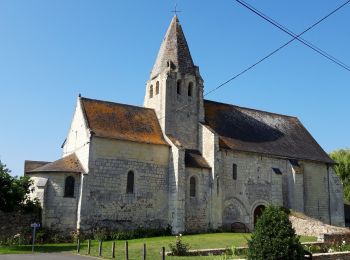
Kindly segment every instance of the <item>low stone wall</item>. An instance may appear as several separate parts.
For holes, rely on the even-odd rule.
[[[320,221],[306,216],[300,213],[295,212],[297,213],[291,213],[290,217],[289,218],[292,223],[293,227],[298,235],[311,236],[316,236],[320,241],[324,241],[324,235],[327,234],[331,235],[338,234],[346,234],[350,236],[350,232],[348,228],[333,226],[324,223]]]
[[[213,249],[203,249],[189,250],[188,253],[189,256],[200,256],[217,255],[221,255],[228,251],[230,251],[230,249],[224,248],[217,248]],[[170,252],[166,252],[165,254],[166,256],[170,256],[173,254]]]
[[[323,260],[349,260],[350,258],[350,251],[345,251],[347,252],[343,252],[325,253],[318,253],[312,254],[312,259]]]
[[[323,235],[323,239],[324,243],[329,244],[341,244],[345,242],[346,244],[350,244],[350,233],[341,234],[337,234],[337,233],[335,234],[325,234]]]
[[[23,232],[23,230],[30,230],[30,224],[34,222],[38,222],[40,220],[40,216],[37,216],[39,215],[33,213],[29,214],[25,214],[18,212],[4,212],[0,211],[0,240],[7,238],[12,237],[17,234]]]
[[[312,259],[321,260],[349,260],[350,258],[350,251],[346,251],[347,252],[322,253],[316,253],[312,254]],[[221,255],[228,251],[230,249],[224,248],[217,248],[215,249],[207,249],[189,250],[189,255],[194,256],[198,256],[217,255]],[[238,249],[239,253],[241,253],[245,250],[247,250],[247,247],[237,247],[236,250]],[[166,252],[166,256],[171,256],[171,252]],[[315,242],[313,243],[303,243],[304,245],[307,244],[320,244]]]

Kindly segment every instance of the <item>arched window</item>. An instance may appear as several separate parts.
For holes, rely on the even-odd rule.
[[[256,207],[253,214],[254,216],[254,228],[256,224],[258,219],[263,213],[264,209],[265,211],[265,207],[264,205],[260,205]]]
[[[160,94],[159,93],[159,81],[157,81],[156,84],[156,95]]]
[[[177,83],[177,94],[181,95],[181,80],[178,80]]]
[[[235,164],[233,164],[232,169],[232,176],[233,180],[237,180],[237,165]]]
[[[219,178],[217,178],[217,195],[219,195],[219,191],[220,185],[219,186],[220,182],[219,184]]]
[[[130,193],[130,194],[134,193],[134,173],[133,171],[129,171],[127,177],[127,188],[126,193]]]
[[[64,197],[74,197],[74,192],[75,180],[73,176],[67,176],[65,180],[65,184]]]
[[[195,177],[191,177],[190,180],[190,197],[196,197],[196,181]]]
[[[149,97],[152,98],[153,96],[153,85],[150,85],[149,93]]]
[[[193,84],[191,81],[188,86],[188,96],[192,96],[193,92]]]

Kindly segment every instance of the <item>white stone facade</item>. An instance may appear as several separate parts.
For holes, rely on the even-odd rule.
[[[79,97],[68,136],[63,146],[63,156],[76,155],[83,169],[81,174],[66,172],[48,172],[31,173],[35,188],[33,195],[39,198],[43,206],[43,225],[49,228],[90,231],[99,227],[122,230],[142,227],[151,228],[164,228],[170,225],[174,233],[183,232],[200,232],[219,228],[230,229],[232,223],[239,222],[245,224],[248,229],[253,230],[256,212],[261,205],[274,204],[298,211],[327,223],[340,226],[344,226],[344,215],[342,197],[342,185],[329,162],[284,156],[280,154],[252,152],[233,149],[222,144],[222,136],[207,124],[203,96],[203,83],[198,67],[194,66],[182,30],[176,17],[172,22],[162,46],[158,59],[168,58],[165,60],[157,60],[151,79],[147,82],[144,103],[144,107],[154,109],[165,143],[158,143],[149,141],[136,141],[118,127],[122,122],[117,121],[119,116],[108,110],[114,105],[110,102],[104,107],[111,125],[116,123],[113,134],[109,137],[97,135]],[[65,182],[67,175],[75,178],[74,197],[64,197]],[[252,122],[274,133],[273,139],[266,141],[272,143],[285,134],[254,119]],[[186,157],[189,150],[197,150],[201,155],[198,161],[191,161]],[[177,41],[177,48],[184,48],[175,54],[169,53],[174,50],[166,45]],[[136,130],[147,132],[151,127],[147,122]],[[128,184],[130,171],[133,175],[132,188],[131,193]],[[191,181],[192,177],[194,181],[195,192],[191,191]],[[131,111],[127,116],[133,118]],[[233,119],[227,114],[227,120]],[[175,37],[174,42],[168,37]],[[106,121],[101,122],[109,127]],[[314,143],[314,147],[321,149]],[[180,59],[187,61],[181,63]]]

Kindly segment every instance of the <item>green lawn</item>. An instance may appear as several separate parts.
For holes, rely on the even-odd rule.
[[[214,233],[211,234],[187,235],[183,236],[183,241],[190,244],[191,249],[218,248],[230,248],[233,246],[247,246],[247,240],[250,236],[250,234],[227,233]],[[143,244],[146,243],[147,247],[147,259],[153,260],[160,259],[160,251],[163,246],[165,247],[167,252],[169,250],[168,243],[174,243],[176,237],[172,236],[165,237],[160,237],[129,240],[129,259],[132,260],[136,259],[139,260],[142,255]],[[76,244],[48,244],[46,245],[38,245],[36,248],[36,252],[63,252],[63,251],[75,253],[76,248]],[[20,246],[4,247],[0,246],[0,254],[28,253],[31,252],[31,246]],[[116,241],[116,259],[123,259],[124,251],[125,241]],[[166,257],[166,259],[179,260],[179,259],[188,260],[207,259],[205,260],[214,259],[224,259],[220,257],[212,257]],[[111,241],[103,242],[103,250],[102,254],[104,258],[111,258]],[[92,240],[91,255],[98,256],[98,242]],[[86,254],[87,250],[87,241],[81,244],[81,254]],[[302,237],[301,242],[312,241],[316,241],[316,237]]]

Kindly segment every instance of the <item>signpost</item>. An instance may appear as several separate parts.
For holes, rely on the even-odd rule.
[[[32,223],[31,226],[33,228],[32,237],[32,252],[34,252],[35,239],[36,233],[36,229],[39,228],[40,228],[40,223]]]

